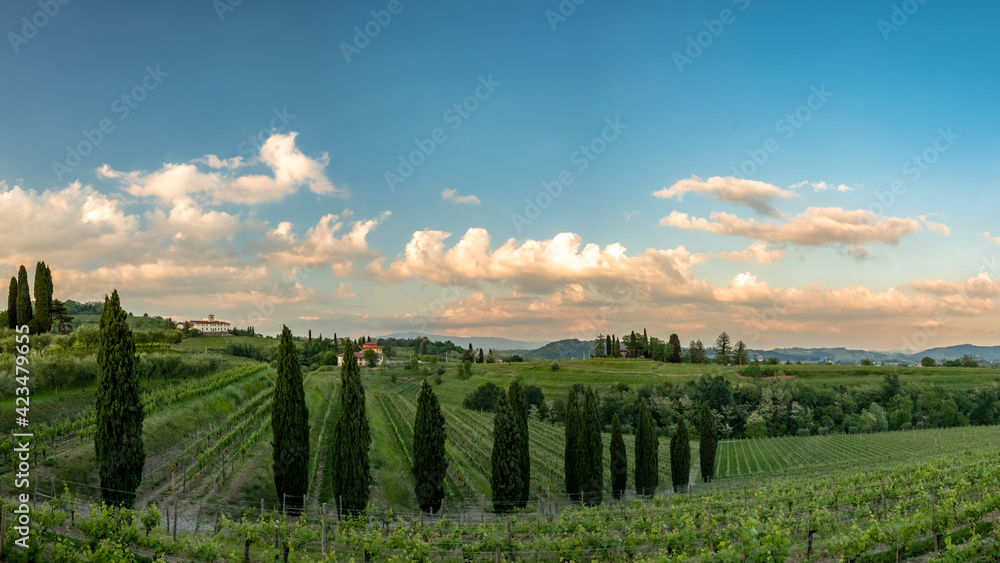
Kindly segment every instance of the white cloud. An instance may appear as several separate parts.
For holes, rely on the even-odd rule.
[[[664,188],[653,193],[653,196],[666,199],[675,198],[681,201],[686,193],[700,193],[714,198],[719,201],[743,205],[751,208],[763,215],[778,217],[783,215],[770,204],[777,199],[790,199],[796,197],[796,193],[764,182],[730,177],[711,177],[705,180],[693,175],[691,178],[679,181],[668,188]]]
[[[631,218],[639,213],[639,211],[627,211],[622,213],[626,221],[629,221]]]
[[[995,244],[1000,244],[1000,237],[994,237],[988,232],[983,232],[982,234],[986,239]]]
[[[867,242],[897,244],[902,237],[921,229],[920,222],[911,218],[881,217],[867,210],[847,210],[835,207],[825,208],[808,208],[804,212],[781,223],[751,219],[741,219],[732,214],[721,212],[712,213],[709,220],[689,216],[676,210],[661,220],[659,224],[687,230],[698,230],[730,236],[742,236],[777,243],[788,243],[807,246],[816,246],[830,243],[855,245]]]
[[[784,257],[785,252],[779,249],[768,250],[766,243],[758,241],[751,244],[747,249],[740,251],[720,252],[718,256],[724,259],[742,261],[754,260],[763,265],[767,265],[777,261]]]
[[[234,157],[227,159],[221,159],[214,154],[210,154],[193,161],[195,162],[199,162],[207,165],[212,168],[216,169],[221,168],[233,169],[238,168],[247,164],[241,156]]]
[[[948,295],[961,295],[970,297],[987,299],[1000,297],[1000,282],[991,279],[989,272],[981,272],[975,277],[958,282],[948,281],[939,279],[931,280],[920,280],[909,283],[910,287],[920,292],[941,296]]]
[[[138,196],[151,196],[170,201],[200,196],[215,204],[229,202],[247,205],[278,201],[294,193],[303,185],[316,194],[346,197],[347,191],[335,187],[327,178],[324,171],[329,159],[325,152],[319,159],[308,158],[295,145],[296,132],[285,134],[274,134],[264,142],[255,161],[270,168],[273,176],[254,174],[237,175],[220,171],[221,168],[236,168],[247,165],[239,158],[224,160],[212,155],[196,159],[190,163],[165,163],[160,170],[149,173],[136,171],[126,172],[118,171],[105,164],[98,168],[98,174],[107,178],[118,179],[130,194]],[[195,163],[206,164],[215,170],[210,172],[202,172]]]
[[[471,195],[461,196],[457,195],[457,190],[453,189],[446,189],[441,192],[442,199],[455,203],[464,204],[479,205],[481,202],[477,196]]]
[[[273,251],[262,257],[266,263],[281,266],[292,266],[340,261],[356,257],[371,257],[375,255],[369,248],[366,238],[369,232],[391,215],[391,211],[385,211],[372,219],[355,221],[349,231],[337,236],[344,226],[343,218],[335,214],[327,214],[320,219],[316,226],[310,228],[302,240],[298,240],[292,231],[294,225],[284,221],[268,233]],[[349,209],[342,216],[351,216]]]
[[[136,250],[133,246],[140,227],[139,217],[125,213],[123,202],[98,192],[91,187],[75,182],[64,188],[39,193],[16,186],[9,188],[6,183],[0,183],[0,207],[4,213],[4,220],[0,222],[0,239],[3,243],[0,253],[0,262],[11,264],[33,264],[40,259],[65,267],[102,259],[129,259]]]

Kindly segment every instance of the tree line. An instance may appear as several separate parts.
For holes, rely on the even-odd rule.
[[[706,348],[701,340],[692,340],[686,350],[682,348],[678,334],[672,333],[665,342],[654,336],[649,336],[645,327],[640,334],[633,330],[622,340],[613,334],[606,335],[598,334],[593,343],[593,352],[591,356],[595,358],[644,358],[662,362],[703,364],[709,361]],[[727,332],[722,332],[718,337],[712,350],[714,354],[713,362],[724,364],[746,365],[751,363],[750,350],[741,340],[733,344]]]

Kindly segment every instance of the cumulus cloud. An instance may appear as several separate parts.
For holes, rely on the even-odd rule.
[[[573,233],[561,233],[548,240],[509,240],[494,250],[490,246],[490,236],[484,228],[471,228],[450,249],[444,246],[451,233],[431,230],[416,231],[406,246],[403,257],[384,266],[385,259],[378,259],[369,264],[369,273],[379,280],[390,281],[419,278],[438,283],[474,286],[482,282],[503,282],[517,288],[546,290],[554,285],[570,283],[599,283],[607,287],[621,281],[635,282],[644,287],[656,286],[667,292],[688,293],[699,284],[690,271],[693,266],[708,259],[707,255],[692,254],[683,247],[666,250],[649,249],[637,256],[628,257],[624,246],[615,242],[603,248],[593,243],[584,245],[580,236]]]
[[[996,237],[992,236],[989,232],[983,232],[982,234],[986,239],[995,244],[1000,244],[1000,237]]]
[[[316,194],[346,197],[347,191],[335,187],[325,175],[325,168],[330,159],[325,152],[317,159],[306,156],[295,145],[296,132],[286,134],[275,133],[264,142],[254,163],[264,165],[271,169],[272,175],[230,173],[221,170],[243,167],[245,163],[238,157],[226,160],[210,155],[195,160],[189,163],[166,163],[159,170],[152,172],[132,171],[128,172],[118,171],[105,164],[98,168],[98,175],[119,180],[128,193],[137,196],[148,196],[170,201],[201,196],[214,204],[228,202],[248,205],[278,201],[294,193],[303,185]],[[200,169],[196,164],[205,164],[214,170],[206,172]]]
[[[456,189],[446,189],[441,192],[442,199],[455,203],[464,204],[478,205],[481,203],[478,197],[474,195],[459,196]]]
[[[750,207],[762,215],[779,217],[783,215],[770,204],[777,199],[789,199],[796,197],[796,193],[764,182],[730,177],[710,177],[706,181],[696,176],[677,182],[668,188],[664,188],[653,193],[653,196],[666,199],[675,198],[680,201],[686,193],[699,193],[713,198],[719,201]]]
[[[691,217],[685,213],[675,211],[661,220],[659,224],[687,230],[698,230],[730,236],[742,236],[777,243],[788,243],[806,246],[817,246],[831,243],[856,245],[867,242],[898,244],[901,238],[921,229],[920,222],[912,218],[882,217],[867,210],[847,210],[835,207],[825,208],[812,207],[784,222],[760,221],[753,219],[741,219],[732,214],[721,212],[712,213],[709,219]]]
[[[766,243],[758,241],[752,244],[746,249],[742,251],[736,251],[722,252],[717,255],[724,259],[742,261],[754,260],[763,265],[767,265],[777,261],[784,257],[785,253],[779,249],[769,250]]]
[[[910,287],[920,292],[943,296],[948,295],[961,295],[970,297],[987,299],[1000,297],[1000,282],[991,279],[989,272],[981,272],[977,276],[957,282],[938,279],[932,280],[920,280],[909,283]]]
[[[66,266],[75,266],[91,260],[122,257],[127,259],[133,250],[131,245],[140,228],[139,217],[126,213],[120,200],[102,194],[91,187],[75,182],[66,187],[39,193],[0,182],[0,207],[4,212],[4,220],[0,222],[0,238],[3,242],[0,261],[10,264],[34,263],[42,257],[48,262]]]
[[[341,261],[358,257],[374,257],[374,253],[369,247],[366,237],[375,227],[391,215],[391,211],[386,211],[371,219],[354,221],[349,230],[338,236],[345,224],[343,218],[352,215],[348,209],[342,215],[330,214],[324,215],[315,226],[310,228],[302,239],[297,239],[293,232],[293,225],[289,222],[282,222],[267,234],[273,250],[263,257],[266,263],[279,266],[291,266]]]

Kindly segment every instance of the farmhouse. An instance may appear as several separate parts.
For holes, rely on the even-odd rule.
[[[362,345],[361,350],[354,353],[359,365],[365,365],[364,358],[364,352],[367,350],[372,350],[378,355],[378,364],[381,365],[385,360],[382,347],[374,342],[367,342]],[[337,355],[337,365],[339,366],[343,365],[343,353]]]
[[[224,335],[229,333],[231,326],[229,322],[214,319],[216,318],[210,313],[207,318],[202,320],[191,320],[187,321],[191,328],[195,329],[207,335]],[[181,322],[176,326],[180,329],[183,329],[185,323]]]

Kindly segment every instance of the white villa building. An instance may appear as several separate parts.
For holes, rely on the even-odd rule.
[[[208,335],[216,335],[227,334],[232,327],[229,322],[214,319],[216,318],[210,313],[207,318],[202,320],[189,320],[190,327]],[[185,322],[181,322],[176,326],[180,329],[183,329]]]

